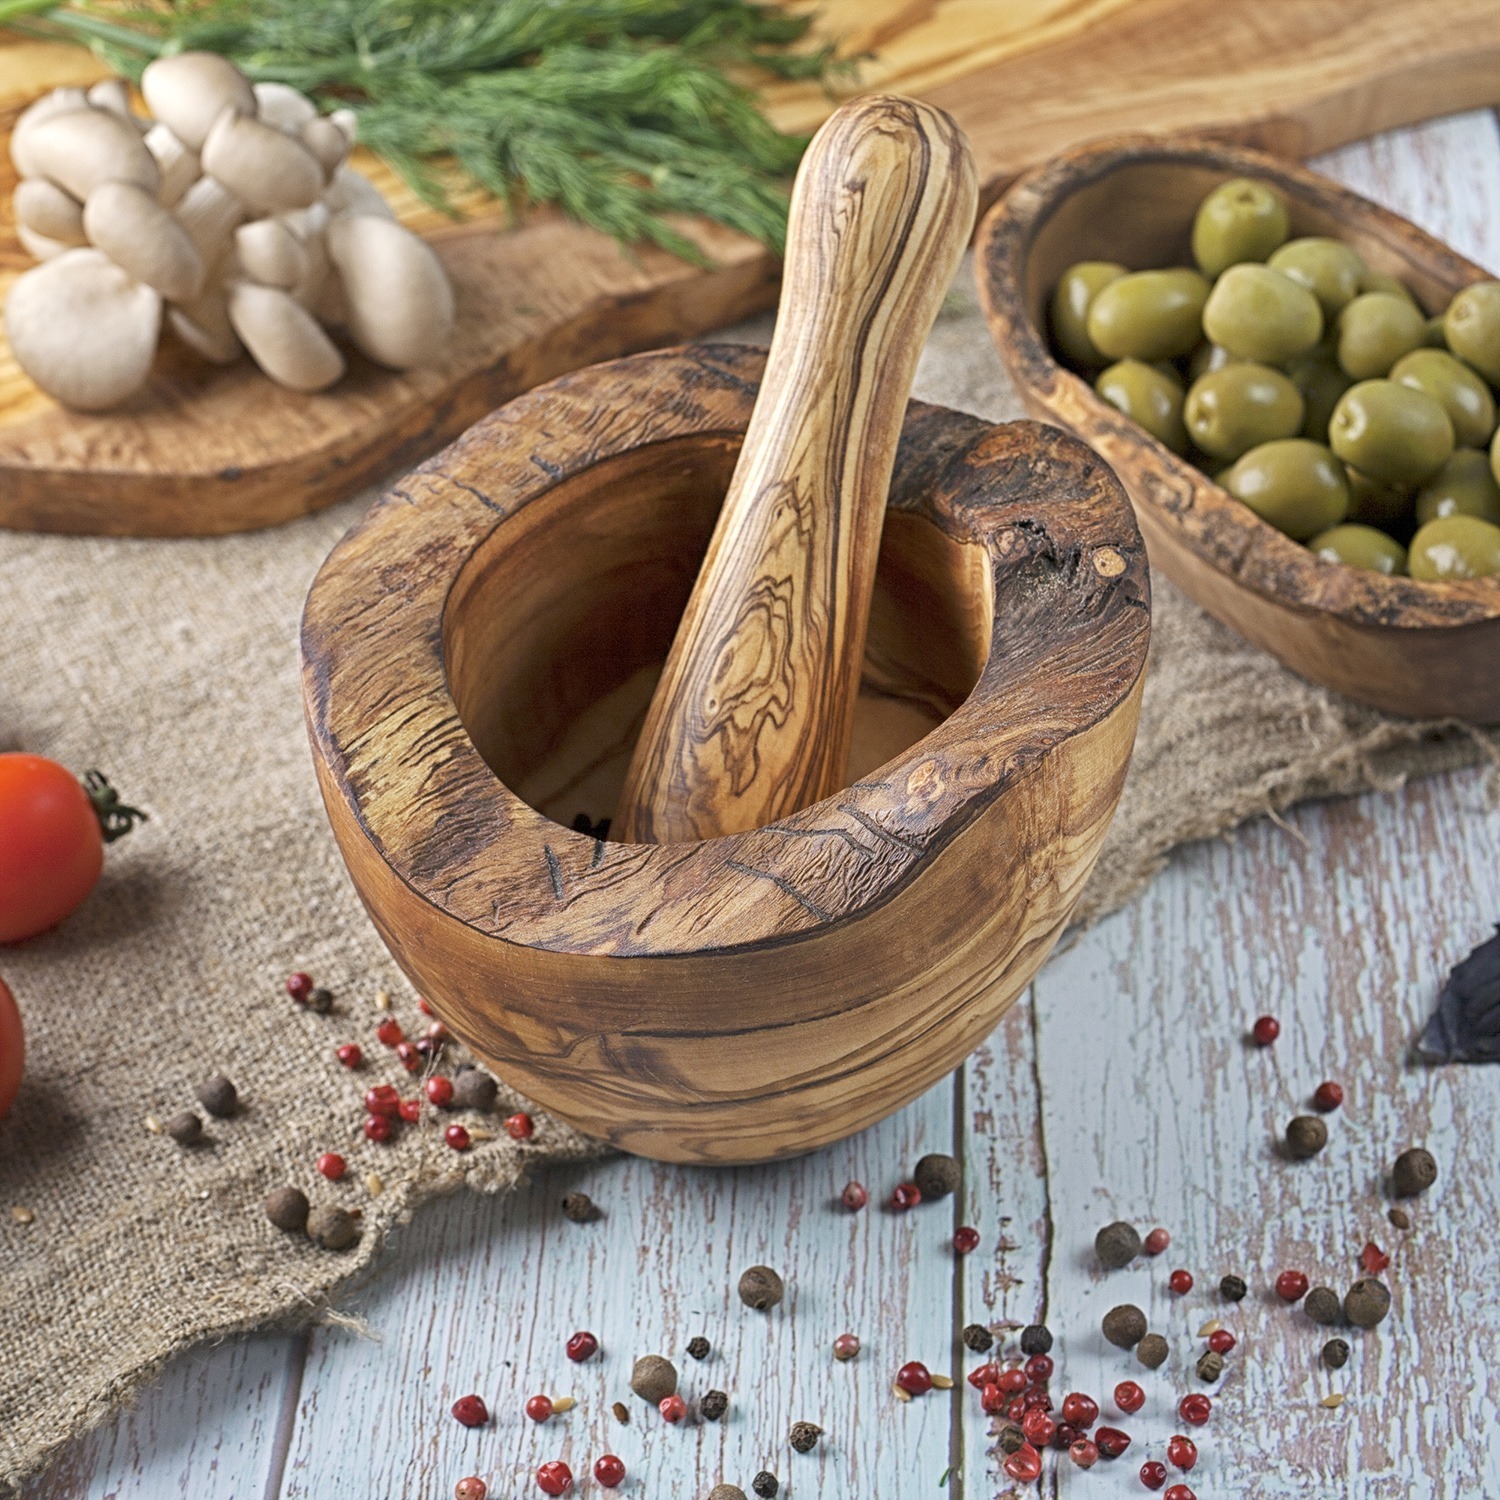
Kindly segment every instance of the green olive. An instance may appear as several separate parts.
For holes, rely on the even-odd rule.
[[[1362,260],[1350,247],[1335,239],[1319,237],[1307,237],[1289,241],[1271,255],[1267,264],[1304,285],[1317,298],[1326,320],[1331,320],[1359,294],[1361,279],[1366,269]]]
[[[1113,281],[1100,290],[1089,307],[1086,326],[1088,336],[1096,348],[1111,359],[1131,358],[1149,361],[1189,355],[1201,337],[1202,314],[1209,291],[1208,283],[1195,271],[1179,268],[1130,273]]]
[[[1086,321],[1090,303],[1103,287],[1127,274],[1127,268],[1115,262],[1079,262],[1065,270],[1054,291],[1049,306],[1050,328],[1054,344],[1066,360],[1079,367],[1095,368],[1108,362],[1088,337]]]
[[[1496,424],[1496,404],[1488,386],[1467,366],[1447,352],[1428,348],[1420,348],[1402,357],[1391,369],[1389,378],[1397,383],[1426,391],[1443,405],[1453,425],[1456,443],[1461,447],[1482,448],[1490,439]]]
[[[1241,262],[1263,261],[1286,240],[1289,230],[1287,211],[1281,196],[1267,184],[1249,179],[1235,179],[1221,184],[1204,199],[1197,210],[1192,231],[1192,248],[1195,261],[1207,277],[1216,277],[1231,266]]]
[[[1373,479],[1397,487],[1419,485],[1439,470],[1455,448],[1452,423],[1440,402],[1425,392],[1387,380],[1366,380],[1351,387],[1339,400],[1330,423],[1329,442],[1337,456]]]
[[[1391,274],[1368,270],[1361,279],[1360,289],[1361,293],[1379,292],[1399,296],[1414,303],[1416,299],[1406,285],[1398,278]]]
[[[1341,366],[1353,379],[1362,380],[1386,375],[1398,360],[1421,345],[1425,327],[1424,314],[1408,299],[1384,292],[1363,293],[1349,303],[1340,315],[1338,323],[1338,359]]]
[[[1350,499],[1343,466],[1327,447],[1299,437],[1269,442],[1249,451],[1238,460],[1225,478],[1225,488],[1271,524],[1295,540],[1305,540],[1343,521]]]
[[[1220,275],[1203,310],[1203,329],[1211,341],[1239,358],[1267,365],[1281,365],[1316,345],[1323,334],[1323,317],[1317,300],[1309,290],[1282,272],[1261,265],[1237,264]]]
[[[1500,386],[1500,282],[1488,281],[1473,284],[1460,291],[1451,301],[1444,318],[1446,342],[1451,352],[1470,364],[1494,386]]]
[[[1328,425],[1338,400],[1352,383],[1339,366],[1332,350],[1324,343],[1290,360],[1286,372],[1303,397],[1305,406],[1302,434],[1320,443],[1327,441]]]
[[[1218,346],[1204,341],[1199,345],[1190,358],[1188,366],[1188,383],[1194,382],[1203,376],[1237,362],[1236,358]]]
[[[1310,551],[1327,560],[1388,575],[1403,574],[1406,570],[1406,549],[1382,531],[1367,525],[1348,523],[1338,525],[1319,534],[1306,543]]]
[[[1459,446],[1439,471],[1421,487],[1416,498],[1415,513],[1419,526],[1439,517],[1455,514],[1475,516],[1500,525],[1500,485],[1491,472],[1488,457],[1483,451]]]
[[[1374,527],[1397,536],[1408,534],[1411,528],[1414,501],[1411,489],[1386,485],[1346,465],[1350,494],[1348,520]]]
[[[1252,363],[1235,363],[1200,378],[1189,390],[1183,414],[1188,432],[1200,449],[1219,459],[1236,459],[1249,450],[1263,443],[1296,435],[1302,429],[1304,400],[1294,383],[1278,371]]]
[[[1468,515],[1450,515],[1429,521],[1413,537],[1409,553],[1409,570],[1412,577],[1425,580],[1466,579],[1490,576],[1500,573],[1500,526]]]
[[[1174,452],[1183,453],[1187,446],[1187,436],[1183,423],[1183,390],[1175,375],[1169,376],[1156,367],[1137,360],[1127,359],[1114,364],[1100,374],[1094,383],[1098,394]]]

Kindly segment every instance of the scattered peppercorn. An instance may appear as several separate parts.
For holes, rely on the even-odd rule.
[[[1390,1257],[1372,1241],[1367,1241],[1361,1252],[1360,1261],[1367,1275],[1374,1276],[1388,1268],[1390,1264]]]
[[[893,1191],[891,1199],[891,1207],[895,1210],[904,1212],[918,1205],[922,1200],[921,1189],[914,1183],[899,1183]]]
[[[917,1163],[913,1173],[913,1179],[924,1199],[936,1200],[949,1196],[961,1186],[962,1177],[960,1165],[952,1156],[941,1154],[930,1154],[922,1157]]]
[[[1366,1329],[1373,1328],[1385,1319],[1389,1312],[1391,1304],[1391,1295],[1385,1284],[1371,1276],[1356,1281],[1345,1296],[1343,1305],[1345,1316],[1352,1325]]]
[[[389,1142],[395,1132],[392,1119],[384,1115],[370,1114],[365,1117],[362,1128],[365,1137],[375,1143]]]
[[[1169,1345],[1161,1334],[1149,1333],[1139,1341],[1136,1350],[1136,1357],[1143,1366],[1150,1369],[1158,1369],[1166,1360],[1169,1353]]]
[[[1026,1443],[1025,1435],[1017,1424],[1008,1423],[1001,1428],[998,1438],[1000,1448],[1007,1455],[1014,1453]]]
[[[1196,1369],[1199,1378],[1206,1383],[1214,1383],[1222,1376],[1224,1367],[1224,1357],[1210,1348],[1204,1351],[1197,1362]]]
[[[1155,1227],[1145,1237],[1143,1241],[1143,1248],[1146,1253],[1153,1256],[1160,1254],[1170,1245],[1171,1237],[1168,1231],[1162,1227]]]
[[[1198,1459],[1198,1449],[1190,1438],[1180,1434],[1172,1436],[1168,1443],[1167,1457],[1172,1466],[1183,1472],[1189,1472],[1195,1466]]]
[[[574,1362],[584,1362],[598,1352],[599,1344],[597,1337],[587,1330],[580,1330],[569,1337],[565,1346],[567,1357]]]
[[[631,1390],[643,1400],[656,1404],[666,1397],[676,1392],[678,1383],[677,1371],[670,1361],[659,1355],[645,1355],[634,1361],[630,1382]]]
[[[626,1476],[626,1465],[617,1455],[606,1453],[595,1462],[593,1470],[596,1481],[606,1488],[618,1488],[623,1482]]]
[[[422,1071],[424,1060],[416,1045],[408,1041],[401,1041],[394,1049],[398,1060],[408,1073],[416,1073]]]
[[[554,1411],[554,1405],[552,1399],[543,1393],[531,1396],[526,1402],[524,1408],[526,1416],[536,1423],[544,1422],[550,1419]]]
[[[1312,1101],[1316,1109],[1325,1112],[1330,1112],[1339,1108],[1343,1102],[1345,1092],[1338,1083],[1329,1080],[1320,1083],[1314,1092]]]
[[[1340,1369],[1346,1365],[1350,1356],[1350,1345],[1341,1338],[1332,1338],[1324,1345],[1321,1354],[1322,1361],[1330,1369]]]
[[[1328,1132],[1326,1123],[1317,1116],[1299,1116],[1293,1118],[1287,1126],[1285,1139],[1288,1154],[1295,1159],[1308,1159],[1319,1153],[1327,1144]]]
[[[810,1422],[798,1421],[792,1425],[789,1435],[789,1442],[794,1451],[805,1454],[813,1450],[824,1429]]]
[[[763,1470],[758,1473],[752,1481],[752,1491],[762,1500],[772,1500],[779,1492],[779,1482],[776,1476],[768,1471]]]
[[[977,1229],[970,1226],[962,1226],[955,1231],[953,1238],[953,1246],[956,1253],[963,1255],[971,1254],[979,1246],[981,1237]]]
[[[462,1124],[451,1124],[444,1131],[444,1142],[450,1149],[460,1152],[467,1150],[471,1144],[471,1137],[469,1132]]]
[[[399,1111],[400,1097],[394,1085],[382,1084],[371,1087],[364,1096],[364,1104],[367,1112],[373,1115],[389,1118],[397,1117]]]
[[[757,1265],[749,1268],[741,1275],[738,1285],[738,1295],[746,1306],[759,1311],[766,1311],[781,1303],[785,1293],[784,1281],[775,1270],[767,1266]]]
[[[615,1401],[611,1407],[611,1411],[616,1420],[622,1425],[629,1425],[629,1409],[622,1401]]]
[[[350,1070],[358,1069],[362,1065],[363,1059],[362,1049],[356,1044],[351,1043],[341,1045],[335,1048],[335,1055],[340,1064]]]
[[[1019,1341],[1021,1350],[1025,1355],[1048,1354],[1053,1345],[1053,1337],[1046,1325],[1034,1324],[1023,1328]]]
[[[1409,1148],[1396,1158],[1393,1168],[1393,1182],[1397,1197],[1411,1197],[1419,1195],[1431,1186],[1437,1177],[1437,1165],[1431,1154],[1422,1148]]]
[[[695,1360],[701,1361],[707,1358],[711,1351],[711,1344],[706,1337],[699,1335],[691,1339],[687,1346],[687,1354]]]
[[[1258,1046],[1265,1047],[1270,1046],[1280,1035],[1280,1024],[1274,1017],[1267,1015],[1257,1018],[1252,1027],[1252,1036],[1254,1041]]]
[[[338,1153],[328,1152],[320,1155],[315,1164],[317,1171],[329,1181],[339,1181],[345,1176],[347,1165],[345,1158]]]
[[[1145,1401],[1145,1393],[1141,1386],[1134,1381],[1126,1380],[1116,1385],[1112,1396],[1118,1409],[1127,1414],[1132,1414],[1140,1410]]]
[[[1037,1449],[1045,1448],[1054,1439],[1057,1429],[1057,1425],[1047,1412],[1038,1408],[1033,1408],[1025,1413],[1021,1423],[1022,1430],[1028,1442]]]
[[[719,1483],[709,1493],[706,1500],[747,1500],[745,1492],[737,1486],[727,1483]]]
[[[868,1194],[866,1188],[857,1181],[852,1180],[845,1185],[841,1195],[841,1200],[845,1208],[853,1212],[857,1211],[865,1207],[868,1201]]]
[[[224,1075],[220,1073],[211,1076],[199,1084],[195,1092],[200,1103],[209,1114],[217,1118],[226,1119],[236,1114],[238,1107],[238,1096],[236,1086]]]
[[[686,1401],[679,1395],[674,1393],[663,1398],[658,1404],[658,1409],[664,1420],[671,1424],[675,1424],[683,1419],[687,1413]]]
[[[1034,1354],[1025,1361],[1024,1371],[1026,1378],[1038,1386],[1045,1385],[1050,1379],[1054,1369],[1054,1363],[1047,1354]]]
[[[932,1389],[932,1377],[926,1366],[919,1361],[910,1361],[899,1368],[895,1377],[895,1383],[898,1388],[913,1396],[925,1394]]]
[[[527,1112],[517,1112],[505,1118],[504,1125],[506,1132],[514,1139],[518,1141],[524,1141],[532,1138],[535,1131],[534,1121]]]
[[[306,1227],[309,1238],[322,1249],[333,1251],[342,1251],[353,1245],[359,1237],[358,1223],[351,1214],[342,1208],[329,1206],[312,1211],[308,1218]]]
[[[399,1117],[407,1123],[416,1124],[421,1120],[423,1106],[420,1098],[401,1099],[398,1109]]]
[[[1194,1282],[1191,1273],[1184,1269],[1176,1269],[1169,1276],[1169,1287],[1172,1292],[1179,1295],[1184,1295],[1192,1290]]]
[[[495,1079],[480,1069],[469,1067],[458,1070],[454,1078],[454,1107],[480,1112],[489,1112],[493,1107],[499,1089]]]
[[[1006,1458],[1003,1467],[1008,1476],[1022,1483],[1029,1484],[1035,1481],[1040,1475],[1042,1466],[1041,1456],[1029,1442],[1023,1442],[1020,1448]]]
[[[1142,1465],[1139,1474],[1141,1482],[1148,1490],[1160,1490],[1165,1484],[1167,1477],[1166,1466],[1158,1461],[1149,1460]]]
[[[1208,1422],[1212,1408],[1212,1403],[1209,1397],[1200,1393],[1191,1393],[1182,1397],[1178,1404],[1177,1411],[1181,1420],[1192,1425],[1201,1426]]]
[[[1105,1226],[1097,1233],[1094,1244],[1097,1257],[1107,1268],[1116,1269],[1124,1267],[1140,1253],[1142,1247],[1140,1237],[1135,1227],[1121,1220]]]
[[[315,987],[308,993],[305,1003],[307,1009],[317,1014],[328,1014],[332,1011],[334,998],[331,991],[322,987]]]
[[[405,1039],[404,1029],[394,1017],[389,1017],[377,1025],[376,1032],[377,1039],[384,1045],[390,1048],[394,1048]]]
[[[1061,1406],[1061,1415],[1065,1423],[1082,1431],[1091,1427],[1097,1418],[1099,1410],[1097,1402],[1085,1393],[1074,1391],[1065,1396]]]
[[[1308,1292],[1302,1303],[1303,1312],[1314,1322],[1325,1326],[1338,1324],[1342,1316],[1342,1303],[1337,1293],[1329,1287],[1319,1286]]]
[[[1138,1345],[1147,1332],[1148,1324],[1144,1311],[1131,1304],[1122,1304],[1111,1309],[1105,1314],[1101,1324],[1103,1335],[1113,1346],[1128,1350]]]
[[[489,1412],[483,1399],[478,1394],[470,1394],[461,1397],[453,1404],[451,1411],[454,1418],[464,1426],[472,1428],[486,1424],[489,1420]]]
[[[1120,1429],[1105,1426],[1098,1428],[1093,1436],[1101,1454],[1106,1458],[1113,1459],[1123,1455],[1131,1444],[1131,1437]]]
[[[1198,1500],[1195,1493],[1187,1484],[1177,1483],[1167,1488],[1162,1500]]]
[[[704,1394],[699,1403],[699,1410],[704,1419],[710,1421],[719,1421],[728,1409],[728,1398],[725,1392],[712,1388]]]
[[[455,1486],[454,1494],[456,1500],[485,1500],[488,1493],[488,1487],[485,1481],[477,1476],[469,1476],[459,1480]]]
[[[287,1232],[297,1232],[303,1230],[308,1222],[309,1204],[306,1195],[296,1188],[288,1186],[275,1189],[266,1197],[264,1205],[266,1216],[277,1228]]]
[[[1067,1450],[1072,1461],[1076,1466],[1085,1469],[1092,1468],[1099,1458],[1099,1450],[1094,1442],[1086,1438],[1079,1438],[1071,1442]]]
[[[453,1098],[453,1085],[450,1079],[441,1075],[434,1075],[427,1078],[423,1086],[425,1095],[430,1103],[439,1108],[446,1108],[451,1105]]]
[[[1308,1277],[1298,1270],[1287,1270],[1278,1275],[1275,1285],[1276,1294],[1287,1303],[1295,1303],[1304,1297],[1309,1287]]]
[[[974,1323],[966,1326],[962,1331],[961,1338],[965,1347],[976,1353],[987,1353],[994,1345],[994,1335],[985,1325]]]
[[[579,1223],[593,1222],[603,1216],[591,1197],[584,1193],[575,1191],[565,1195],[560,1202],[564,1216],[572,1222]]]
[[[1222,1297],[1232,1302],[1238,1302],[1244,1299],[1248,1291],[1247,1283],[1239,1275],[1227,1274],[1221,1280],[1219,1289]]]
[[[286,992],[294,1002],[300,1004],[304,1002],[313,989],[313,980],[308,974],[301,972],[295,972],[288,976],[285,982]]]
[[[165,1128],[167,1134],[180,1145],[189,1146],[197,1144],[202,1140],[203,1126],[201,1118],[193,1111],[183,1111],[171,1117],[167,1122]]]
[[[551,1461],[541,1465],[536,1474],[538,1486],[549,1496],[560,1496],[572,1487],[573,1477],[569,1466],[561,1461]]]
[[[853,1359],[859,1354],[861,1347],[861,1340],[852,1333],[844,1333],[836,1337],[833,1344],[833,1352],[835,1359],[841,1362],[846,1362]]]
[[[1233,1350],[1237,1341],[1235,1335],[1227,1329],[1217,1328],[1208,1335],[1208,1344],[1210,1349],[1221,1355],[1226,1355]]]

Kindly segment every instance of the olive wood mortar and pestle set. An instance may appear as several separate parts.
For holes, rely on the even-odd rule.
[[[395,485],[331,553],[310,590],[302,631],[304,693],[317,772],[334,831],[364,904],[404,971],[454,1031],[508,1083],[585,1132],[655,1158],[732,1164],[798,1154],[857,1131],[916,1096],[979,1044],[1040,965],[1067,921],[1115,809],[1134,739],[1150,624],[1146,555],[1126,497],[1111,472],[1074,438],[1030,422],[1000,426],[907,399],[919,354],[973,223],[976,178],[966,141],[941,110],[879,95],[841,107],[813,139],[793,189],[781,314],[769,354],[734,346],[695,346],[606,363],[556,380],[503,407]],[[591,820],[613,812],[611,838]]]

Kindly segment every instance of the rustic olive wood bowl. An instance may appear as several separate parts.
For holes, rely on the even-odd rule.
[[[985,311],[1001,353],[1029,410],[1074,432],[1109,462],[1130,493],[1152,562],[1205,609],[1306,677],[1391,713],[1489,723],[1500,719],[1500,578],[1436,583],[1384,576],[1322,560],[1266,523],[1188,462],[1167,450],[1054,360],[1045,337],[1047,300],[1063,269],[1081,259],[1111,259],[1135,268],[1190,263],[1189,232],[1198,202],[1226,178],[1248,176],[1271,182],[1287,199],[1293,235],[1332,235],[1350,244],[1374,270],[1399,275],[1429,312],[1443,311],[1455,290],[1488,274],[1399,217],[1307,170],[1260,153],[1215,144],[1133,135],[1113,138],[1068,153],[1019,181],[980,227],[976,271]]]
[[[1042,962],[1069,916],[1116,805],[1134,738],[1149,630],[1148,567],[1128,501],[1109,471],[1069,436],[1028,422],[1002,427],[913,402],[902,435],[875,591],[852,785],[792,816],[743,834],[684,844],[616,844],[563,826],[577,813],[606,814],[701,560],[750,415],[765,357],[755,350],[711,345],[636,357],[570,374],[509,404],[399,483],[335,548],[311,588],[302,629],[304,692],[317,771],[334,830],[363,902],[403,969],[451,1027],[509,1083],[581,1129],[637,1153],[682,1161],[744,1162],[801,1153],[867,1126],[921,1092],[978,1044]]]

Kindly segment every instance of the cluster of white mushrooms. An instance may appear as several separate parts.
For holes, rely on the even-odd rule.
[[[141,87],[152,121],[133,115],[128,88],[115,78],[88,89],[58,88],[23,112],[12,133],[10,153],[21,178],[13,200],[18,237],[41,264],[18,278],[5,302],[5,332],[18,363],[38,386],[69,407],[97,411],[124,401],[148,379],[164,321],[175,336],[209,361],[228,364],[245,350],[269,378],[296,391],[321,391],[343,376],[346,360],[327,329],[341,330],[353,346],[381,365],[403,370],[440,354],[454,327],[454,292],[430,247],[397,223],[377,188],[345,163],[355,135],[352,111],[320,116],[310,99],[286,84],[253,84],[227,59],[201,51],[159,59],[145,69]]]

